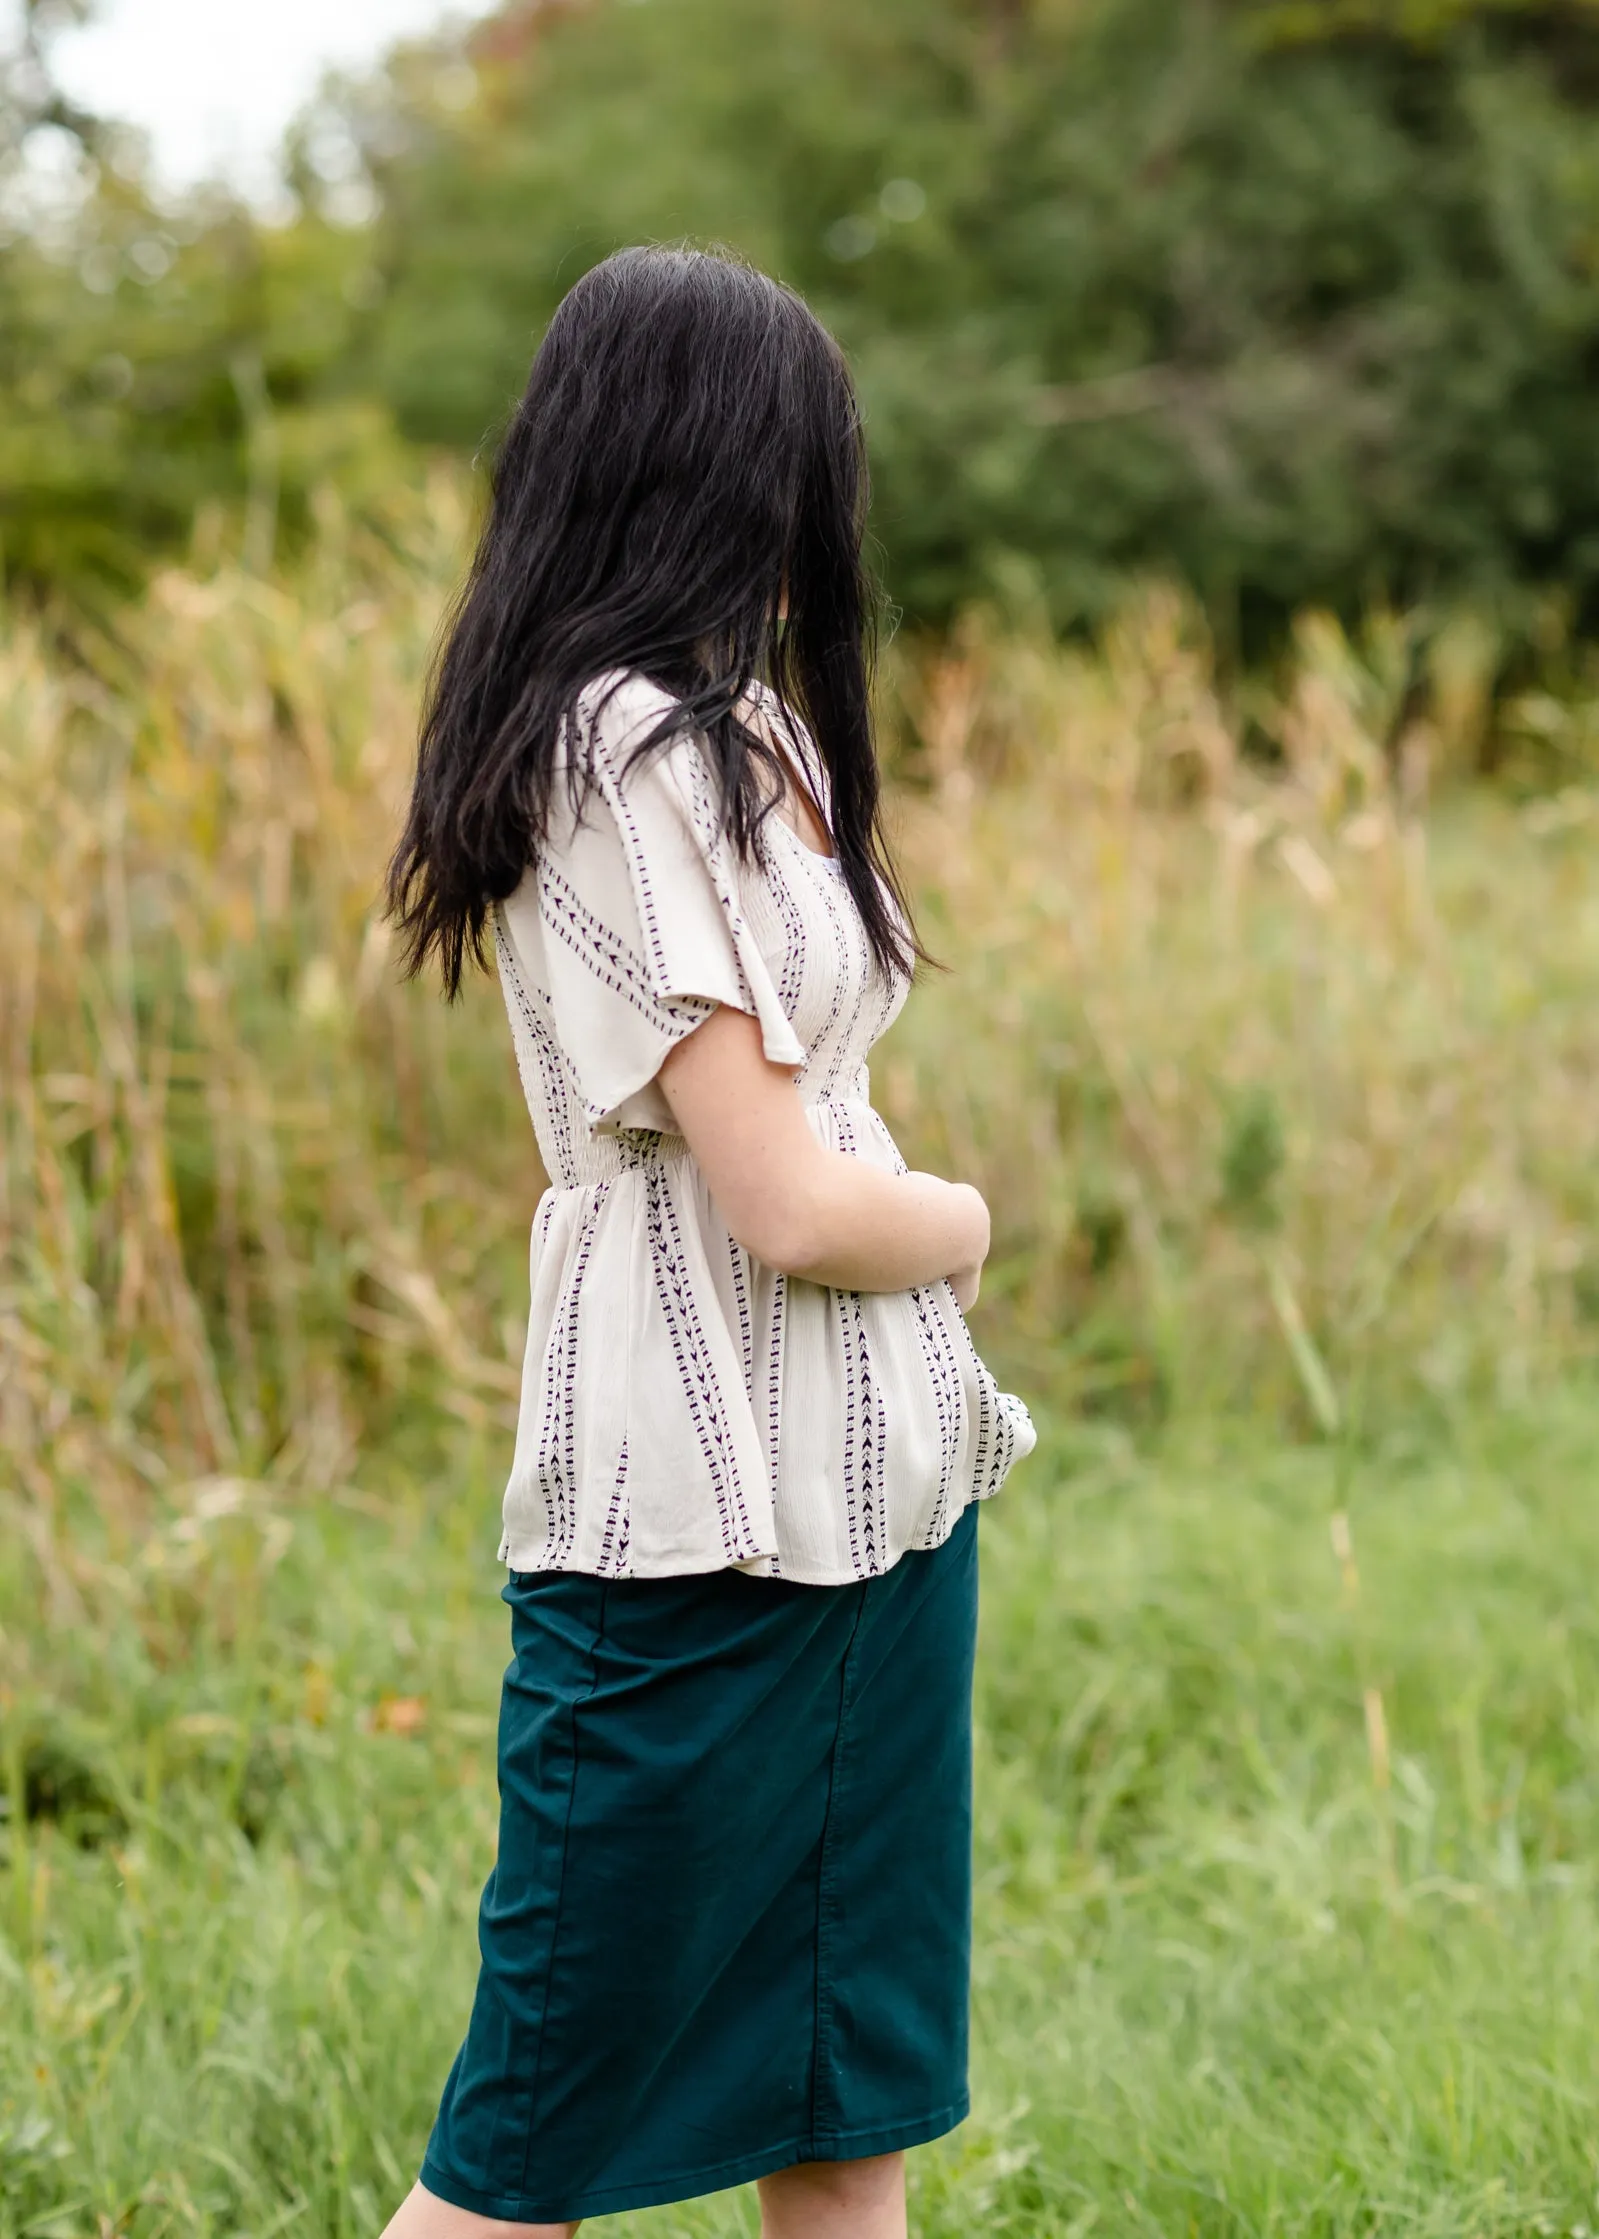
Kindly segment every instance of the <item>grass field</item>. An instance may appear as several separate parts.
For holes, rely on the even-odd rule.
[[[1225,690],[1182,603],[1151,592],[1092,653],[985,636],[893,650],[883,683],[901,845],[948,973],[927,981],[875,1076],[906,1149],[989,1190],[998,1245],[978,1338],[1041,1415],[1042,1445],[985,1517],[974,2118],[914,2164],[918,2232],[1507,2235],[1599,2232],[1599,1101],[1599,890],[1588,704],[1529,692],[1498,711],[1496,788],[1465,784],[1487,713],[1469,642],[1381,616],[1357,641],[1311,616],[1277,677]],[[371,2233],[412,2174],[471,1988],[474,1908],[493,1840],[492,1723],[506,1634],[492,1562],[536,1171],[492,990],[453,1014],[394,982],[372,892],[406,771],[417,677],[462,529],[458,492],[439,485],[378,544],[327,515],[305,562],[266,582],[203,550],[105,637],[0,625],[0,1214],[0,1787],[0,2239]],[[643,2234],[753,2231],[751,2200],[736,2196],[595,2227]]]
[[[1452,1443],[1376,1448],[1353,1467],[1305,1447],[1187,1433],[1142,1450],[1117,1431],[1053,1432],[985,1518],[975,2113],[963,2133],[914,2159],[919,2232],[1015,2232],[1578,2234],[1598,2220],[1599,1628],[1589,1584],[1599,1559],[1592,1396],[1482,1423]],[[132,1542],[94,1548],[105,1584],[91,1623],[64,1597],[36,1666],[34,1778],[55,1774],[61,1814],[10,1845],[0,2066],[0,2228],[8,2234],[371,2232],[413,2168],[472,1989],[474,1898],[492,1852],[491,1716],[505,1647],[492,1563],[494,1478],[466,1443],[420,1482],[380,1474],[313,1508],[214,1482]],[[751,2201],[738,2195],[603,2225],[638,2233],[753,2231]],[[37,1636],[38,1608],[10,1602],[7,1638]],[[1359,1583],[1338,1555],[1347,1513]]]

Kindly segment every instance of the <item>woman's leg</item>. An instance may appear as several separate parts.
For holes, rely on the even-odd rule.
[[[580,2227],[576,2222],[527,2224],[488,2218],[439,2199],[418,2183],[404,2200],[386,2228],[384,2239],[572,2239]]]
[[[904,2155],[896,2153],[859,2160],[799,2164],[758,2181],[762,2215],[762,2239],[907,2239]]]

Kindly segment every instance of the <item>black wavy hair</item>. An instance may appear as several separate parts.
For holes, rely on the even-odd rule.
[[[409,816],[389,871],[388,898],[410,974],[436,957],[447,995],[457,995],[468,957],[482,966],[488,909],[515,889],[546,833],[559,754],[584,686],[608,670],[637,671],[671,696],[672,711],[636,751],[647,754],[685,730],[698,734],[718,785],[723,826],[746,859],[774,802],[777,756],[737,712],[758,678],[809,728],[830,777],[832,840],[875,956],[885,972],[910,972],[921,953],[881,829],[868,681],[875,603],[861,556],[868,485],[859,409],[841,350],[795,292],[724,254],[650,247],[625,249],[592,268],[564,297],[546,333],[496,459],[487,521],[430,681]],[[580,753],[567,762],[579,808],[589,779]]]

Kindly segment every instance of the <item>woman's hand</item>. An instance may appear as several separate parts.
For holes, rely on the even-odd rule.
[[[971,1310],[979,1296],[982,1271],[990,1246],[990,1219],[985,1201],[975,1188],[966,1184],[946,1185],[957,1193],[970,1247],[948,1276],[956,1301],[963,1313]]]
[[[950,1273],[949,1279],[957,1303],[963,1313],[971,1310],[979,1296],[982,1271],[990,1245],[990,1220],[986,1204],[978,1191],[968,1184],[953,1185],[962,1192],[971,1221],[974,1247],[972,1254]]]

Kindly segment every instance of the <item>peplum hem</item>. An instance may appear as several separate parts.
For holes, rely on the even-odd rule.
[[[545,1193],[533,1229],[530,1312],[517,1451],[506,1496],[501,1558],[517,1573],[567,1568],[612,1577],[658,1577],[727,1567],[817,1585],[883,1574],[907,1551],[942,1546],[969,1502],[990,1497],[1036,1436],[1024,1403],[1000,1390],[977,1354],[948,1282],[904,1292],[847,1293],[783,1276],[754,1259],[730,1238],[682,1137],[634,1138],[605,1146],[616,1166],[602,1179]],[[863,1094],[809,1101],[806,1116],[825,1146],[891,1170],[904,1170],[890,1134]]]

